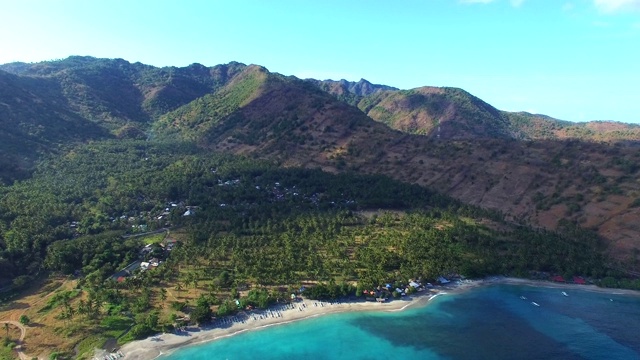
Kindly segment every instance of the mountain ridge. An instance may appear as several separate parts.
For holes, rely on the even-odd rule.
[[[46,89],[61,88],[38,110],[44,122],[55,120],[56,110],[100,130],[100,134],[71,133],[42,147],[42,153],[56,151],[58,146],[116,136],[181,139],[211,150],[274,160],[285,166],[319,168],[333,172],[377,173],[432,188],[468,203],[502,211],[515,221],[522,221],[553,230],[561,219],[595,230],[611,244],[611,251],[622,259],[627,259],[631,250],[640,248],[637,239],[640,234],[640,189],[634,179],[640,169],[637,149],[639,126],[606,122],[578,125],[539,115],[501,111],[461,89],[426,87],[408,90],[395,90],[372,85],[364,80],[357,83],[339,82],[325,83],[272,73],[262,66],[234,63],[209,67],[193,64],[185,68],[156,68],[114,59],[70,59],[72,67],[39,65],[30,71],[26,65],[12,65],[14,71],[39,73],[35,76],[4,74],[19,87],[0,96],[6,114],[34,101],[28,93],[30,81]],[[24,128],[38,123],[27,115],[10,120]],[[5,159],[25,155],[0,144]],[[27,143],[28,131],[12,141],[17,146]],[[122,94],[132,94],[124,103],[114,105]],[[322,86],[339,89],[344,96],[325,90]],[[39,152],[30,155],[32,163],[40,157]],[[9,116],[3,115],[1,124],[7,124]],[[50,134],[41,133],[42,141]],[[357,100],[357,107],[349,103]]]

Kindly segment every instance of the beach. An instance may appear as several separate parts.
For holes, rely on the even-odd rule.
[[[320,316],[345,312],[370,311],[381,311],[390,312],[401,311],[412,306],[424,306],[432,299],[437,296],[462,292],[476,287],[497,284],[505,284],[568,289],[577,289],[604,293],[627,294],[639,295],[639,292],[628,290],[599,288],[593,285],[580,285],[502,277],[492,277],[481,280],[466,280],[454,282],[443,286],[439,286],[383,303],[359,301],[355,302],[324,302],[306,299],[289,304],[276,305],[266,310],[242,312],[234,316],[219,320],[205,327],[189,327],[178,333],[166,333],[126,344],[120,350],[120,354],[124,355],[123,359],[140,360],[149,360],[171,352],[181,347],[209,342],[228,337],[248,331],[252,331]],[[106,353],[96,352],[96,358],[101,359]]]
[[[207,342],[235,335],[247,331],[255,330],[329,314],[358,311],[400,311],[421,301],[428,301],[429,297],[438,296],[436,292],[424,291],[424,297],[422,294],[383,303],[371,302],[326,302],[305,299],[286,305],[276,305],[267,310],[263,310],[241,313],[235,316],[228,317],[222,324],[220,320],[202,328],[188,327],[182,333],[166,333],[124,345],[120,350],[126,360],[144,360],[153,359],[161,355],[166,354],[179,347]]]

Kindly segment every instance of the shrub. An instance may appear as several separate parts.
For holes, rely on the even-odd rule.
[[[178,311],[182,311],[185,309],[186,305],[186,303],[177,301],[175,301],[170,304],[170,305],[172,309]]]
[[[147,337],[153,334],[154,332],[155,331],[145,324],[138,324],[134,326],[133,326],[129,333],[132,338],[137,339],[142,339]]]

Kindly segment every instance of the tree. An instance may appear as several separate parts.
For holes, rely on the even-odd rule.
[[[9,324],[5,322],[3,326],[6,332],[6,338],[10,337],[9,336]]]
[[[19,321],[21,324],[26,326],[27,325],[30,323],[30,318],[25,315],[21,315],[19,319]]]
[[[192,311],[191,315],[191,319],[195,321],[199,325],[201,325],[210,322],[212,314],[213,314],[208,300],[205,296],[201,295],[198,299],[196,308]]]
[[[167,290],[165,288],[161,288],[160,291],[160,297],[164,308],[164,302],[166,301],[167,297]]]
[[[177,290],[179,295],[182,290],[183,290],[183,286],[181,282],[177,282],[175,288],[176,292]]]

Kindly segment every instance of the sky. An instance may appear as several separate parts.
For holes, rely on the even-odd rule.
[[[358,81],[363,78],[371,82],[407,89],[423,86],[448,86],[461,88],[502,110],[538,113],[569,121],[609,120],[640,123],[640,0],[406,0],[402,1],[354,0],[235,0],[231,1],[95,0],[0,0],[0,64],[17,61],[28,62],[62,59],[72,55],[86,55],[103,58],[117,58],[158,66],[186,66],[195,62],[210,66],[236,61],[264,66],[273,72],[305,78]]]

